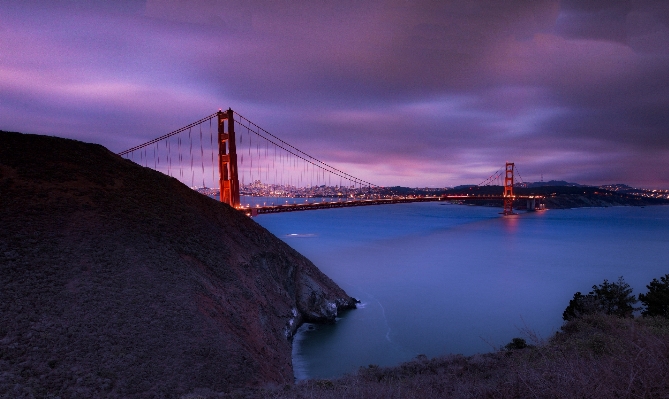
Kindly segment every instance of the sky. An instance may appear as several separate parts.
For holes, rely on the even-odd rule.
[[[479,183],[508,162],[514,162],[524,181],[561,180],[594,185],[624,183],[637,187],[669,189],[669,1],[541,1],[444,1],[283,1],[163,0],[69,1],[3,0],[0,4],[0,130],[52,135],[99,143],[116,153],[186,125],[218,110],[230,108],[298,148],[353,175],[382,186],[441,187]]]

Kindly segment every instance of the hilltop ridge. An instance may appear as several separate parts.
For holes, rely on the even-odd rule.
[[[355,308],[355,301],[304,257],[237,210],[195,192],[172,178],[119,157],[99,145],[51,137],[0,131],[0,348],[0,397],[169,398],[196,392],[229,392],[239,388],[293,383],[290,337],[303,321],[333,322],[339,310]]]

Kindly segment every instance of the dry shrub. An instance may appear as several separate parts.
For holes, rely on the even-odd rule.
[[[626,319],[602,315],[592,315],[568,323],[563,327],[563,331],[555,335],[548,344],[536,350],[531,359],[526,356],[517,357],[510,365],[526,387],[528,393],[535,397],[665,397],[669,396],[669,337],[666,333],[669,324],[667,320],[651,319]]]

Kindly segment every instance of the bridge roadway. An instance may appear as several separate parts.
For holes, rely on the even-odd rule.
[[[358,200],[338,202],[319,202],[299,204],[291,204],[271,206],[260,206],[239,209],[249,216],[255,216],[262,214],[312,210],[375,205],[421,202],[448,201],[467,200],[504,200],[504,195],[446,195],[444,196],[398,198]],[[513,196],[514,200],[530,199],[543,199],[543,196],[524,195],[526,196]]]

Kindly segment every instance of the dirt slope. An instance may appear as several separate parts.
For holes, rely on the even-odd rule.
[[[231,208],[190,190],[176,180],[118,157],[101,146],[52,137],[0,132],[0,397],[125,398],[176,397],[195,392],[223,392],[240,387],[293,383],[290,335],[303,320],[333,321],[338,309],[355,307],[353,300],[313,264],[249,218]]]

